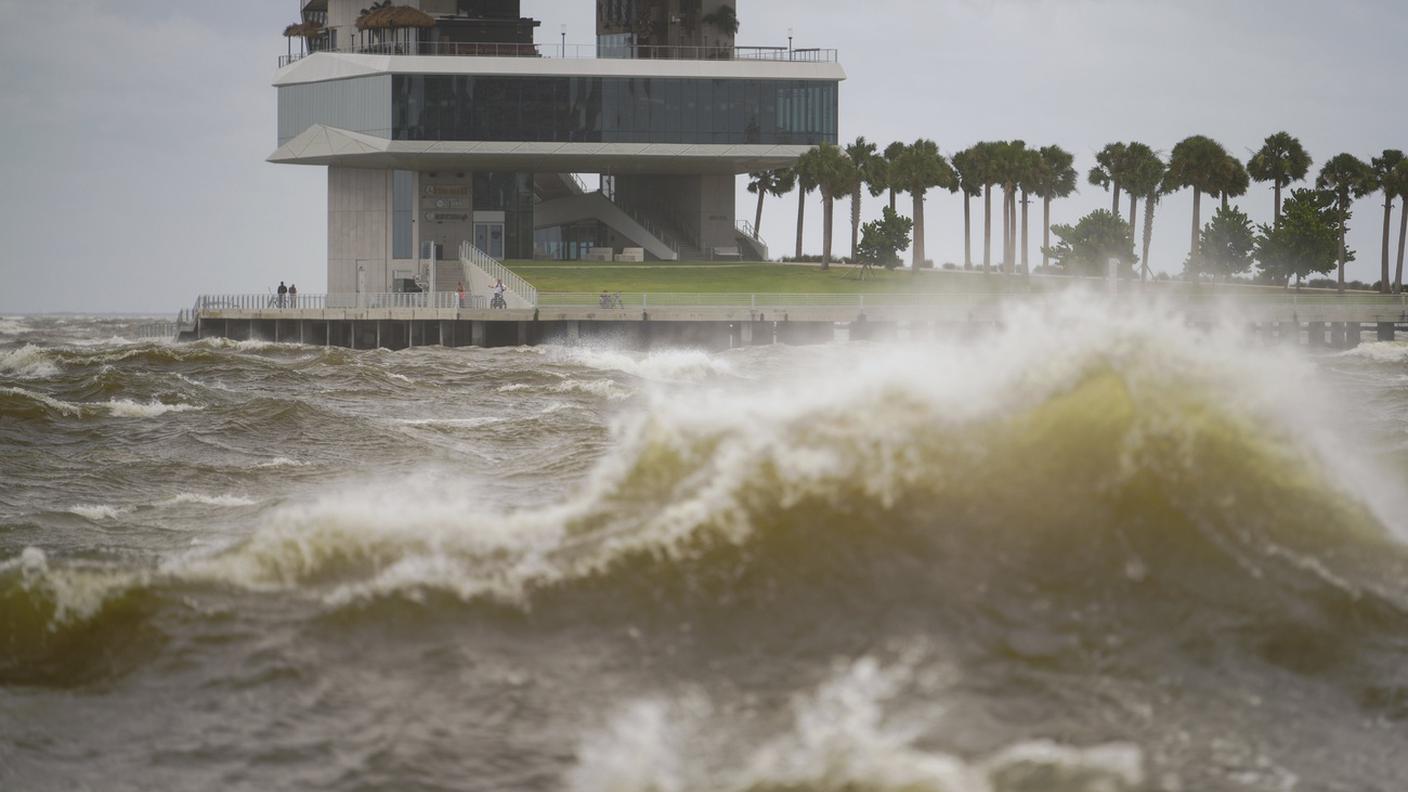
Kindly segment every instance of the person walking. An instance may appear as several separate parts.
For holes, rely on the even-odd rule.
[[[462,310],[465,306],[465,290],[462,281],[457,284],[458,307]]]
[[[298,308],[297,297],[297,290],[296,285],[290,284],[288,292],[289,304],[291,308]]]
[[[280,308],[284,308],[286,303],[288,293],[288,289],[284,282],[281,281],[277,290],[277,306]]]

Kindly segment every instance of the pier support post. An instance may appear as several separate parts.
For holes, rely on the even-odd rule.
[[[476,320],[471,322],[471,346],[482,348],[487,347],[487,327],[484,321]]]
[[[1309,345],[1313,347],[1324,347],[1326,344],[1326,328],[1324,322],[1310,322],[1308,326],[1309,330]]]
[[[1344,348],[1346,340],[1345,324],[1341,322],[1334,322],[1330,324],[1331,346],[1338,349]]]
[[[1350,349],[1356,348],[1360,345],[1362,338],[1362,327],[1360,322],[1350,322],[1345,324],[1346,330],[1346,341],[1345,348]]]
[[[566,321],[566,336],[569,341],[576,342],[580,340],[581,336],[581,331],[580,322],[576,320]]]
[[[1377,330],[1377,340],[1381,342],[1391,342],[1395,340],[1395,333],[1396,327],[1393,322],[1378,322],[1376,326]]]
[[[517,345],[520,347],[526,347],[530,345],[530,323],[525,321],[521,321],[517,323]]]

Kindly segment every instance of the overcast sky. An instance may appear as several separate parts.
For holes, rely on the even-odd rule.
[[[326,170],[264,163],[276,146],[274,73],[284,26],[297,18],[298,0],[175,3],[165,0],[0,1],[0,154],[0,311],[175,311],[203,292],[262,292],[284,279],[310,294],[326,284]],[[1082,176],[1081,194],[1055,205],[1054,220],[1063,223],[1109,204],[1108,194],[1083,182],[1095,151],[1111,140],[1140,140],[1165,153],[1187,134],[1209,134],[1244,159],[1268,134],[1284,128],[1301,138],[1319,165],[1342,150],[1366,159],[1386,148],[1408,148],[1408,116],[1402,105],[1403,48],[1408,39],[1408,3],[1394,0],[740,0],[740,45],[783,45],[790,26],[800,47],[839,47],[849,76],[841,95],[841,138],[866,137],[877,142],[932,137],[947,155],[982,139],[1022,138],[1032,145],[1060,144],[1075,153]],[[556,42],[563,23],[572,43],[593,43],[593,0],[524,0],[524,13],[542,20],[540,40]],[[1192,198],[1186,192],[1165,200],[1159,208],[1152,262],[1155,270],[1178,271],[1186,253]],[[945,193],[930,196],[927,248],[937,261],[962,261],[961,200]],[[1350,244],[1360,252],[1349,277],[1377,280],[1382,201],[1373,197],[1357,204]],[[797,206],[791,197],[768,203],[762,230],[775,255],[791,252]],[[1257,184],[1239,203],[1260,223],[1270,220],[1271,190]],[[819,201],[808,213],[808,251],[820,252]],[[838,253],[848,246],[846,205],[837,203]],[[739,217],[752,219],[753,205],[740,177]],[[879,213],[879,200],[866,202],[867,216]]]

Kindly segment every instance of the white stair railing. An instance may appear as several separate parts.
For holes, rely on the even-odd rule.
[[[466,241],[461,245],[461,259],[464,263],[477,267],[492,279],[501,280],[507,289],[517,295],[531,307],[538,306],[538,291],[521,277],[488,254]]]

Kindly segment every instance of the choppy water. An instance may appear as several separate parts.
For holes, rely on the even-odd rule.
[[[155,344],[126,341],[135,321],[67,318],[0,318],[0,790],[571,790],[609,792],[828,790],[995,792],[1146,790],[1403,790],[1408,771],[1408,344],[1372,344],[1343,356],[1249,347],[1231,331],[1206,336],[1155,316],[1111,316],[1073,300],[1012,317],[1005,331],[971,341],[637,354],[590,348],[357,352],[244,343]]]

